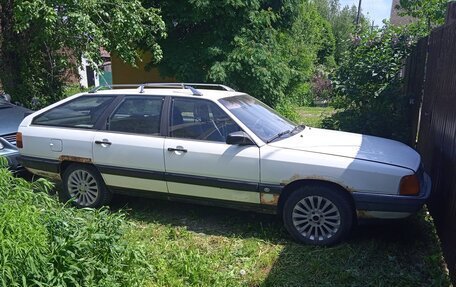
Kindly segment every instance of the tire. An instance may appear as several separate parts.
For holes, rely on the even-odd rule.
[[[74,205],[78,207],[85,207],[96,208],[108,204],[112,197],[111,192],[107,189],[101,176],[97,170],[93,166],[77,164],[71,164],[64,172],[62,176],[62,193],[60,198],[65,202],[71,200]]]
[[[285,227],[292,237],[298,242],[313,245],[332,245],[341,242],[350,233],[354,220],[354,207],[348,195],[337,189],[330,186],[322,185],[307,185],[291,193],[284,205],[283,212],[283,219]]]

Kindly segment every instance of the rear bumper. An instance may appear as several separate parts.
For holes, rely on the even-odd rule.
[[[419,211],[429,198],[431,191],[431,178],[426,174],[424,174],[421,186],[421,193],[417,196],[384,195],[376,194],[358,193],[356,192],[352,194],[355,202],[356,210],[361,211],[376,212],[389,213],[389,218],[395,218],[394,214],[398,214],[397,218],[401,218],[405,214],[411,214]]]

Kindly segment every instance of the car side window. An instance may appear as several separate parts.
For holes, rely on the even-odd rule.
[[[206,100],[179,98],[174,98],[172,102],[170,121],[170,136],[172,137],[221,142],[226,142],[227,135],[233,132],[242,130],[223,110],[214,103]]]
[[[86,96],[82,96],[58,106],[38,116],[33,120],[32,124],[63,127],[84,128],[93,128],[96,122],[113,100],[114,96],[100,96],[88,95]]]
[[[163,101],[162,97],[149,97],[128,97],[121,103],[108,119],[107,126],[107,130],[121,132],[141,134],[152,135],[160,135],[160,123]]]

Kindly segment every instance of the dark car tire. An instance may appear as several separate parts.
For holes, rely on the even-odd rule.
[[[285,227],[292,237],[298,242],[313,245],[332,245],[340,242],[347,237],[352,228],[354,220],[354,207],[350,199],[349,194],[331,186],[321,185],[307,185],[291,193],[284,204],[283,213],[283,219]]]
[[[60,198],[62,201],[66,202],[71,200],[72,204],[78,207],[86,207],[95,208],[100,207],[109,203],[112,197],[112,193],[107,189],[103,180],[97,169],[94,167],[89,165],[75,164],[71,164],[64,172],[62,176],[62,187],[63,187]]]

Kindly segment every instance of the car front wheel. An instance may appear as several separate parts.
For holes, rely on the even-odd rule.
[[[303,243],[315,245],[331,245],[339,242],[345,238],[350,232],[353,224],[353,214],[354,209],[348,196],[337,189],[330,186],[322,185],[308,185],[300,188],[292,193],[285,203],[283,210],[283,218],[285,227],[295,240]]]
[[[75,164],[71,164],[65,171],[62,176],[63,182],[63,189],[62,200],[65,201],[72,200],[72,203],[78,207],[99,207],[108,203],[111,197],[110,193],[106,188],[104,183],[99,173],[94,167],[85,165]]]

